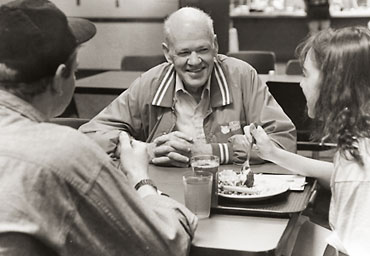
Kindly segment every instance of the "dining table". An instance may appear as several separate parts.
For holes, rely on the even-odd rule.
[[[133,81],[139,77],[143,72],[141,71],[131,71],[115,70],[111,70],[113,71],[108,71],[96,74],[95,75],[83,78],[76,81],[76,86],[75,93],[91,93],[102,94],[106,93],[113,94],[119,94],[125,90],[129,88]]]
[[[264,207],[264,202],[258,202],[259,209],[251,207],[252,211],[248,208],[248,203],[240,204],[246,206],[247,211],[225,211],[217,207],[211,209],[211,214],[209,218],[199,220],[192,243],[190,252],[190,256],[223,256],[227,255],[240,256],[257,256],[262,255],[287,256],[291,255],[302,222],[300,220],[303,211],[313,203],[316,189],[316,181],[305,188],[304,192],[297,192],[300,207],[292,212],[284,214],[277,214],[273,211],[279,204],[279,200],[283,201],[287,204],[298,204],[290,200],[270,198],[266,204],[275,205],[272,207]],[[160,190],[179,202],[184,204],[184,189],[182,177],[185,172],[191,170],[187,168],[162,167],[150,165],[149,174],[159,189]],[[272,163],[267,163],[258,165],[252,165],[251,169],[256,173],[285,174],[289,174],[289,171]],[[226,169],[240,169],[240,166],[234,165],[220,165],[219,171]],[[271,209],[271,211],[264,212],[265,209]],[[289,193],[284,197],[290,197]]]

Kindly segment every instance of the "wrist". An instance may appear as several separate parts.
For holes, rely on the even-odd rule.
[[[191,152],[192,156],[208,154],[212,154],[212,148],[211,144],[195,143],[193,145],[192,143]]]
[[[265,159],[266,160],[271,162],[275,162],[274,163],[279,160],[280,156],[280,151],[281,149],[277,147],[274,146]]]
[[[144,197],[147,195],[151,195],[156,194],[166,196],[168,197],[168,195],[160,191],[151,179],[143,179],[136,183],[136,184],[134,187],[138,192],[140,196]]]
[[[155,157],[154,150],[156,146],[156,144],[152,142],[151,143],[147,143],[147,152],[150,164],[152,161]]]

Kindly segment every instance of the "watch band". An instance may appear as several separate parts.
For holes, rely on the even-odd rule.
[[[136,184],[134,188],[137,190],[141,189],[139,188],[142,187],[144,185],[149,185],[151,186],[158,191],[158,190],[154,183],[151,179],[144,179],[142,180],[141,180]]]

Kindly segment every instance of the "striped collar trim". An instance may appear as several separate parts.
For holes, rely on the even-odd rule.
[[[212,107],[222,106],[227,105],[232,103],[232,99],[226,77],[223,71],[221,66],[215,58],[214,65],[214,69],[211,75],[211,83],[210,87],[211,103]],[[152,105],[160,106],[164,106],[171,107],[173,102],[173,98],[175,87],[176,76],[176,72],[172,63],[165,73],[155,94],[152,101]]]
[[[225,75],[222,69],[220,64],[216,61],[215,60],[214,67],[214,71],[215,76],[218,86],[219,90],[221,94],[221,105],[227,105],[231,103],[232,102],[228,85]]]
[[[162,106],[161,105],[161,104],[166,93],[171,84],[174,84],[175,74],[174,64],[173,66],[172,63],[166,72],[156,92],[152,101],[152,105]]]

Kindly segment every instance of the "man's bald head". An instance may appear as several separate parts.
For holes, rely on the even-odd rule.
[[[193,7],[183,7],[170,15],[165,21],[164,26],[164,36],[166,44],[170,44],[177,33],[181,33],[184,30],[202,30],[206,33],[209,33],[210,38],[214,37],[213,21],[210,16],[201,10]]]

